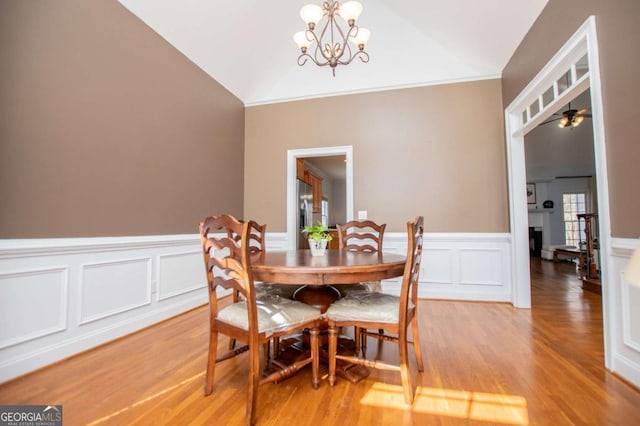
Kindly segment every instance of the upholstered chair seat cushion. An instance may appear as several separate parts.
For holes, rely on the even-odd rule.
[[[320,309],[290,299],[284,298],[274,294],[268,294],[256,299],[258,315],[258,332],[268,334],[289,328],[289,327],[310,321],[321,317]],[[248,329],[248,318],[246,302],[242,301],[230,305],[222,309],[218,313],[218,320],[222,321],[246,330]]]
[[[372,292],[382,292],[382,286],[380,281],[367,281],[362,283],[353,284],[339,285],[335,287],[340,291],[342,298],[353,292],[369,291]]]
[[[333,303],[324,314],[326,318],[336,321],[347,321],[352,320],[389,323],[397,323],[399,320],[399,308],[400,298],[396,296],[376,292],[362,291],[355,291],[350,293],[345,297]],[[413,308],[413,304],[409,302],[409,308]]]

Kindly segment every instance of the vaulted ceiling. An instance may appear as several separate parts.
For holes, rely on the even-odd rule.
[[[299,50],[291,38],[294,33],[305,28],[298,14],[301,7],[308,3],[322,4],[319,0],[119,0],[122,4],[247,105],[252,105],[340,94],[500,77],[502,70],[548,0],[360,0],[364,7],[358,24],[371,30],[372,36],[367,48],[371,62],[364,64],[357,60],[348,66],[338,67],[334,78],[329,68],[307,63],[303,68],[297,65]]]

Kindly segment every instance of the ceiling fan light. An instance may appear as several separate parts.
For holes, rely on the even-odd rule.
[[[344,19],[351,25],[353,25],[361,13],[363,9],[362,4],[356,1],[347,1],[340,6],[339,11],[340,16]]]
[[[558,127],[563,128],[565,128],[569,123],[569,118],[566,116],[564,116],[560,121],[558,124]]]
[[[585,118],[581,115],[577,115],[572,121],[571,125],[574,127],[576,127],[581,124],[584,119]]]
[[[324,14],[323,10],[320,6],[313,4],[309,4],[302,7],[300,11],[300,16],[302,19],[309,27],[313,29],[317,23],[321,20]]]

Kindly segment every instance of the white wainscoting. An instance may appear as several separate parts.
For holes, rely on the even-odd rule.
[[[198,235],[194,234],[140,237],[16,240],[0,240],[0,383],[91,348],[207,303],[206,279]]]
[[[603,305],[605,321],[605,331],[608,331],[608,337],[611,356],[609,368],[631,382],[636,386],[640,388],[640,288],[633,287],[626,283],[623,276],[623,272],[634,250],[640,242],[636,239],[611,238],[611,256],[608,264],[613,269],[604,276],[611,282],[603,284],[608,286],[603,293]]]
[[[0,383],[207,303],[206,281],[197,234],[170,236],[21,240],[0,240]],[[511,236],[507,234],[448,234],[426,233],[421,277],[420,297],[446,299],[490,301],[511,301]],[[610,271],[605,271],[603,302],[606,338],[611,349],[608,367],[640,388],[640,290],[628,286],[621,275],[639,240],[613,238],[609,258]],[[404,233],[385,233],[384,251],[406,252],[406,237]],[[286,233],[268,233],[266,247],[270,250],[286,249],[288,245]],[[385,292],[397,294],[399,279],[384,281]]]
[[[445,233],[424,233],[424,240],[422,266],[419,279],[419,298],[507,302],[511,300],[510,241],[510,234],[489,234],[471,233],[467,234]],[[406,233],[385,233],[383,250],[405,254],[407,249]],[[383,291],[392,294],[398,294],[400,278],[383,281]]]
[[[198,235],[131,237],[23,240],[0,240],[0,383],[207,303],[206,281]],[[420,297],[463,300],[510,301],[510,238],[508,234],[425,234],[423,267],[420,278]],[[405,233],[385,233],[384,250],[405,254],[407,245]],[[266,241],[268,251],[286,249],[289,245],[286,233],[268,233]],[[398,294],[400,278],[383,282],[385,292]]]

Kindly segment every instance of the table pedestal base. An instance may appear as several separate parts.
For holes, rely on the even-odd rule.
[[[294,292],[293,299],[311,306],[321,309],[322,313],[326,312],[329,306],[341,297],[339,290],[330,285],[321,285],[317,286],[313,285],[303,285]]]
[[[281,341],[280,353],[274,355],[276,363],[281,362],[285,364],[290,364],[294,362],[309,357],[309,345],[307,332],[303,335],[298,335],[287,338]],[[370,370],[366,367],[339,360],[336,361],[336,375],[353,383],[356,383],[370,375]],[[338,353],[352,355],[355,350],[355,342],[350,338],[346,336],[338,336]],[[326,344],[321,344],[320,354],[321,361],[328,362],[328,353],[326,350]],[[320,335],[323,343],[327,338],[327,332]]]

